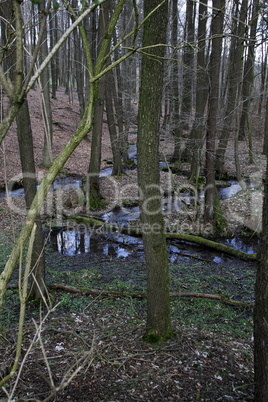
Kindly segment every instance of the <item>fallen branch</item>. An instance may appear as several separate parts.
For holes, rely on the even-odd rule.
[[[249,254],[240,250],[233,249],[233,248],[220,243],[216,242],[197,236],[192,235],[188,235],[181,233],[166,233],[166,237],[170,239],[176,239],[180,240],[194,243],[208,247],[213,249],[233,256],[240,259],[246,260],[250,260],[255,261],[256,259],[256,253],[252,254]]]
[[[101,294],[101,296],[112,297],[128,297],[142,299],[146,299],[146,292],[134,292],[112,291],[107,291],[95,289],[81,288],[77,288],[72,286],[66,285],[60,283],[58,284],[52,284],[48,286],[48,288],[58,290],[63,290],[68,292],[73,293],[84,295],[92,295],[97,296]],[[205,298],[218,300],[228,305],[236,306],[237,307],[250,308],[254,305],[251,303],[236,301],[222,295],[201,293],[195,292],[170,292],[170,297],[176,297]]]
[[[146,298],[146,293],[144,292],[133,292],[111,291],[107,291],[95,289],[82,288],[78,288],[71,286],[59,283],[60,284],[54,284],[48,285],[48,288],[51,289],[62,290],[73,293],[77,293],[83,295],[92,295],[97,296],[101,294],[101,296],[112,297],[128,297],[144,299]]]
[[[237,258],[249,261],[256,261],[256,253],[252,254],[249,254],[240,250],[237,250],[233,248],[220,243],[216,242],[197,236],[193,235],[189,235],[181,233],[171,233],[167,232],[165,235],[167,239],[176,239],[181,241],[194,243],[205,246],[212,249],[231,255]],[[137,236],[142,236],[142,229],[134,227],[120,227],[113,225],[108,224],[104,222],[98,220],[94,218],[81,216],[72,216],[71,218],[77,222],[81,222],[86,223],[95,229],[99,231],[117,232],[128,235]]]

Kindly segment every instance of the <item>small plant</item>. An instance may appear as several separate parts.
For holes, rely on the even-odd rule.
[[[197,178],[195,174],[192,181],[192,182],[199,187],[204,186],[206,181],[204,176],[199,175]]]
[[[124,199],[123,201],[122,199],[122,206],[126,208],[129,208],[139,206],[139,201],[137,200],[133,200],[129,199],[131,200]]]

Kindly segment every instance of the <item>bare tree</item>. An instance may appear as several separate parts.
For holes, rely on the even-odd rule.
[[[79,103],[80,109],[80,116],[82,117],[84,112],[85,106],[84,86],[84,82],[83,59],[82,60],[83,53],[82,48],[83,50],[81,38],[80,37],[78,28],[73,31],[74,45],[74,67],[76,83]],[[73,13],[77,15],[79,14],[78,9],[78,1],[76,0],[72,0],[72,4],[71,2]],[[72,16],[74,22],[75,19],[74,16]]]
[[[98,87],[98,97],[96,97],[94,105],[94,112],[92,136],[92,140],[90,160],[88,171],[88,176],[86,194],[88,208],[94,209],[98,207],[100,202],[101,196],[99,188],[99,177],[101,162],[102,129],[105,95],[105,75],[99,80]],[[106,31],[109,17],[109,10],[108,3],[106,1],[100,8],[98,31],[98,56],[100,52]]]
[[[207,14],[207,0],[203,1],[199,1],[198,20],[198,25],[197,42],[198,46],[197,59],[196,84],[197,92],[196,90],[195,105],[195,115],[193,124],[186,147],[187,148],[191,158],[191,171],[190,180],[193,182],[198,180],[202,157],[201,153],[204,141],[205,127],[205,111],[207,103],[208,93],[208,80],[205,55],[206,47],[206,42],[205,40],[206,36]]]
[[[53,159],[52,150],[52,114],[50,98],[50,78],[48,65],[42,72],[40,76],[40,80],[42,101],[42,109],[44,125],[44,144],[42,164],[48,168],[50,167]],[[39,61],[41,65],[48,55],[47,32],[46,24],[42,36],[42,41],[40,46]],[[38,5],[38,8],[40,16],[40,32],[43,21],[42,18],[45,14],[46,0],[42,0]]]
[[[26,208],[29,209],[37,191],[37,184],[36,180],[33,147],[31,124],[27,100],[25,100],[22,105],[16,117],[17,129],[17,134],[19,146],[19,150],[23,180]],[[44,293],[45,283],[45,269],[44,246],[44,240],[42,226],[40,218],[37,216],[36,223],[36,229],[31,261],[32,284],[30,294],[31,297],[37,299],[41,299]],[[16,59],[16,50],[22,52],[23,41],[22,41],[15,46],[10,46],[10,55],[6,59],[6,71],[9,71],[10,78],[12,83],[16,81],[18,73],[23,70],[23,61],[21,58]],[[11,0],[8,0],[6,4],[9,6],[5,9],[2,9],[2,15],[7,23],[5,27],[5,32],[15,30],[12,20],[12,4]],[[6,46],[9,47],[7,41]]]
[[[255,396],[254,400],[257,402],[266,402],[268,393],[268,350],[267,346],[268,342],[268,277],[267,273],[268,269],[267,263],[268,259],[268,250],[267,246],[268,240],[268,158],[267,160],[266,177],[264,188],[263,215],[262,218],[262,231],[258,254],[258,264],[255,287],[254,323],[254,366],[255,388]]]
[[[223,175],[224,159],[230,133],[235,131],[232,127],[236,125],[236,117],[239,112],[238,103],[240,99],[240,83],[242,79],[242,71],[243,66],[242,62],[243,58],[243,52],[244,46],[243,39],[245,32],[245,23],[247,15],[248,0],[243,0],[241,6],[239,1],[235,0],[233,5],[232,20],[232,34],[229,52],[228,66],[228,70],[226,79],[227,83],[226,96],[225,98],[227,106],[226,108],[223,126],[217,151],[216,168],[217,173],[220,177]]]
[[[144,25],[143,38],[143,49],[148,54],[142,56],[141,82],[139,103],[138,122],[138,180],[140,195],[140,205],[143,233],[143,238],[147,275],[147,326],[144,338],[147,342],[160,343],[174,335],[171,326],[169,295],[169,280],[167,250],[164,229],[160,188],[159,157],[159,145],[160,113],[163,79],[163,63],[161,59],[165,53],[163,46],[153,46],[165,43],[167,20],[167,2],[160,3],[156,0],[145,0],[144,5],[145,18],[153,9],[157,8]]]
[[[242,89],[242,111],[240,120],[239,131],[239,140],[243,140],[245,137],[245,129],[248,124],[249,120],[249,112],[251,101],[251,96],[254,79],[255,52],[256,50],[256,37],[260,6],[260,0],[254,0],[251,5],[252,7],[252,12],[251,19],[249,23],[250,29],[248,45],[247,50],[247,55],[244,66],[243,82]]]
[[[87,54],[91,88],[89,97],[83,117],[77,129],[62,151],[54,161],[40,185],[32,203],[23,226],[3,271],[0,276],[0,312],[1,312],[7,284],[16,266],[21,251],[25,246],[50,187],[58,173],[72,153],[82,140],[88,133],[92,126],[94,106],[94,101],[98,94],[98,81],[109,69],[113,68],[115,64],[124,60],[136,50],[134,48],[119,60],[115,61],[111,66],[104,68],[105,60],[105,56],[109,47],[113,31],[124,4],[124,0],[119,0],[115,5],[114,11],[107,29],[108,35],[105,37],[101,51],[99,54],[94,73],[93,71],[89,53]],[[77,25],[96,7],[106,0],[99,0],[99,4],[94,4],[84,11],[71,27],[64,33],[41,66],[32,77],[26,77],[24,87],[22,84],[22,25],[20,2],[14,0],[15,18],[16,18],[17,54],[18,58],[17,62],[20,69],[17,70],[17,78],[14,92],[17,96],[14,102],[13,94],[10,86],[10,82],[6,79],[2,68],[0,66],[0,78],[9,97],[11,104],[4,119],[0,125],[0,138],[1,142],[22,104],[18,100],[23,99],[43,70],[49,63],[55,53]]]
[[[212,44],[209,69],[210,89],[208,111],[208,115],[206,141],[206,164],[205,175],[206,179],[204,219],[208,222],[213,222],[213,220],[217,220],[215,204],[216,198],[215,175],[215,161],[216,151],[215,147],[217,128],[218,105],[219,85],[219,78],[221,57],[223,25],[225,10],[225,0],[213,0],[213,10],[211,26]]]

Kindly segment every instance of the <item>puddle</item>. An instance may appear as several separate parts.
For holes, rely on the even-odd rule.
[[[114,258],[125,258],[135,253],[139,258],[144,259],[143,244],[142,238],[128,235],[124,235],[115,232],[98,235],[89,230],[79,232],[79,228],[67,229],[53,229],[50,235],[50,240],[54,250],[63,255],[70,256],[74,256],[93,253],[94,254],[106,256]],[[173,264],[192,259],[193,257],[205,261],[212,261],[217,264],[222,264],[235,258],[226,254],[209,249],[199,245],[187,242],[173,241],[167,240],[167,247],[169,262]],[[256,252],[258,247],[258,239],[252,239],[236,237],[232,239],[219,239],[222,243],[234,248],[251,254]]]
[[[62,229],[60,230],[55,230],[51,232],[50,237],[53,249],[63,255],[71,256],[75,256],[83,254],[92,253],[96,254],[96,253],[117,258],[124,258],[128,256],[131,252],[119,244],[96,237],[92,236],[92,232],[88,231],[81,232],[77,229],[67,230]]]
[[[237,250],[242,251],[246,253],[251,254],[257,253],[259,243],[259,239],[255,237],[256,238],[242,238],[238,236],[231,239],[216,239],[214,240],[225,245],[233,248]],[[219,264],[224,262],[224,258],[226,258],[226,257],[222,252],[221,256],[217,256],[216,254],[213,258],[213,262],[217,263]]]
[[[251,238],[245,238],[235,237],[231,239],[225,239],[224,241],[220,241],[224,244],[237,250],[239,250],[245,252],[249,254],[257,253],[257,251],[259,243],[259,239],[255,238],[249,239]]]

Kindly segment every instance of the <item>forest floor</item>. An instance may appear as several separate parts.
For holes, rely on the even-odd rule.
[[[170,299],[173,328],[177,336],[160,347],[151,346],[142,341],[146,320],[146,300],[133,297],[110,297],[101,295],[101,291],[145,292],[146,286],[146,274],[143,253],[139,247],[133,246],[126,257],[113,253],[60,254],[50,241],[46,247],[47,275],[47,285],[59,283],[79,289],[99,289],[99,296],[85,295],[49,288],[50,302],[40,310],[33,302],[28,304],[22,350],[24,361],[20,374],[7,383],[5,392],[0,390],[0,397],[21,398],[25,400],[45,400],[52,391],[52,382],[59,387],[62,382],[69,382],[65,389],[58,392],[49,400],[62,401],[113,401],[126,400],[189,401],[193,400],[208,401],[253,400],[253,377],[252,304],[254,300],[255,262],[245,262],[208,251],[202,258],[202,252],[197,250],[195,258],[181,256],[175,260],[170,261],[170,286],[172,291],[194,292],[223,295],[246,303],[243,307],[234,307],[212,299],[179,297]],[[262,153],[262,120],[257,118],[252,122],[254,139],[254,163],[249,165],[247,142],[239,142],[241,174],[255,186],[220,202],[227,222],[227,234],[246,233],[252,235],[260,230],[262,192],[261,187],[265,169],[265,159]],[[54,127],[53,138],[53,151],[55,157],[74,132],[79,120],[79,108],[75,93],[72,100],[60,89],[57,94],[57,100],[52,101]],[[0,270],[2,270],[12,247],[14,234],[18,233],[25,215],[23,197],[12,198],[12,210],[8,206],[5,198],[0,198]],[[2,377],[8,372],[14,359],[19,303],[17,291],[8,289],[3,314],[3,321],[7,334],[0,337],[0,373]],[[101,178],[101,190],[107,201],[106,210],[111,211],[117,204],[137,198],[137,170],[129,170],[121,178]],[[15,125],[13,125],[4,142],[0,164],[1,185],[13,179],[20,181],[20,166]],[[29,98],[37,173],[40,180],[46,171],[42,167],[43,130],[39,91],[30,91]],[[61,176],[83,177],[87,172],[90,154],[90,135],[78,147],[65,166]],[[189,233],[203,232],[202,223],[193,224],[184,213],[172,210],[165,217],[166,225],[175,224]],[[102,169],[109,167],[112,159],[108,130],[105,123],[103,131]],[[161,131],[161,157],[163,161],[172,157],[173,142],[166,129]],[[235,177],[233,143],[231,139],[227,152],[225,168],[230,177]],[[134,113],[128,142],[135,144],[137,129]],[[40,335],[29,347],[36,333],[36,327],[49,310],[49,315],[42,325]],[[161,181],[164,192],[170,180],[169,172],[161,171]],[[186,176],[174,175],[178,188],[188,185]],[[51,224],[47,219],[47,213],[43,210],[44,227],[47,232]],[[103,239],[99,234],[95,241],[102,245]],[[73,379],[71,374],[79,367],[79,371]],[[186,172],[189,167],[185,164],[180,168]],[[56,217],[52,223],[56,226],[60,224]],[[17,271],[11,282],[17,283]],[[116,189],[117,198],[111,192],[111,188]],[[104,240],[103,250],[107,245]]]

